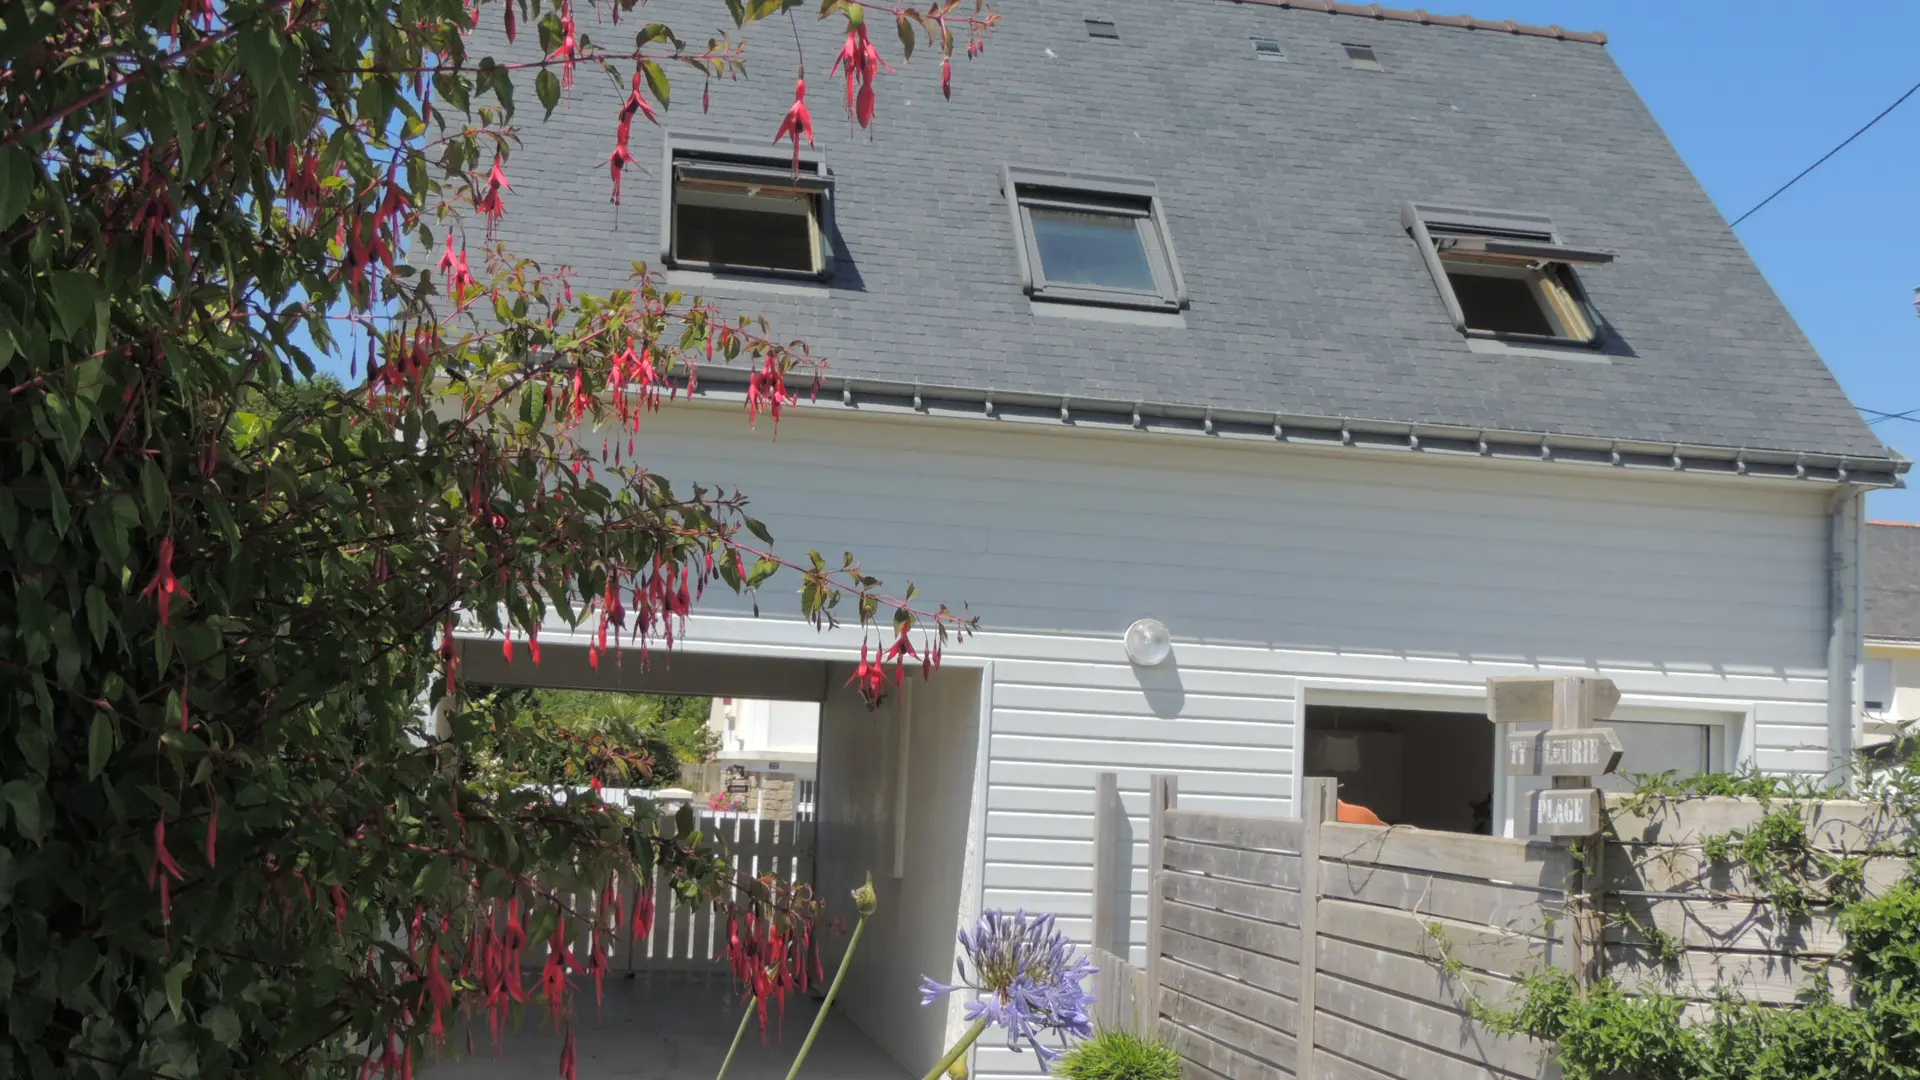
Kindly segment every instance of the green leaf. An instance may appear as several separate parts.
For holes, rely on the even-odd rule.
[[[0,230],[6,229],[25,210],[31,198],[34,180],[32,157],[24,147],[16,145],[0,149]]]
[[[748,518],[745,522],[746,527],[755,537],[765,544],[772,545],[774,541],[772,535],[765,525],[756,519]]]
[[[111,717],[105,711],[96,711],[92,719],[89,736],[88,759],[88,777],[90,781],[98,778],[103,771],[114,747],[115,735]]]
[[[141,485],[149,522],[157,523],[165,519],[170,502],[167,480],[164,474],[151,457],[143,461],[141,473]]]
[[[38,842],[44,835],[39,786],[34,782],[23,779],[15,779],[0,787],[0,795],[12,809],[17,831],[31,841]]]
[[[172,966],[165,978],[165,988],[167,1001],[176,1019],[184,1019],[183,989],[185,980],[192,973],[192,961],[182,961]]]
[[[780,568],[778,563],[770,559],[760,558],[755,563],[746,580],[746,586],[750,588],[757,587],[776,573]]]
[[[904,51],[905,58],[911,60],[916,42],[915,33],[912,24],[905,14],[897,16],[896,29]]]
[[[48,273],[51,297],[62,332],[62,340],[71,340],[90,323],[102,294],[98,280],[92,274],[75,270],[55,270]]]
[[[203,1019],[204,1025],[211,1036],[219,1043],[226,1046],[234,1046],[239,1043],[242,1032],[240,1019],[233,1008],[223,1004],[208,1010]]]
[[[561,89],[560,81],[551,69],[542,69],[536,78],[536,92],[540,102],[546,110],[546,117],[549,119],[560,101]]]
[[[670,104],[670,88],[668,79],[662,67],[656,61],[644,60],[643,65],[646,83],[663,108]]]

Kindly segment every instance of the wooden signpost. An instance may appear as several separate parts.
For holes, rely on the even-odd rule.
[[[1614,773],[1621,759],[1624,747],[1613,729],[1592,724],[1611,715],[1621,696],[1611,680],[1586,676],[1495,677],[1488,680],[1489,719],[1496,723],[1552,723],[1548,731],[1507,736],[1507,761],[1510,772],[1520,775],[1545,775],[1551,778],[1551,788],[1533,793],[1530,817],[1533,834],[1568,840],[1589,838],[1601,832],[1601,794],[1592,784],[1594,776]]]
[[[1487,683],[1489,719],[1497,723],[1551,723],[1549,731],[1507,737],[1508,770],[1517,775],[1548,775],[1551,787],[1532,793],[1531,834],[1551,838],[1572,848],[1579,871],[1567,885],[1568,903],[1564,934],[1565,964],[1581,985],[1591,984],[1603,972],[1600,944],[1602,928],[1596,871],[1602,862],[1603,800],[1593,778],[1616,771],[1624,747],[1613,729],[1593,725],[1611,715],[1621,696],[1612,680],[1588,676],[1492,677]]]

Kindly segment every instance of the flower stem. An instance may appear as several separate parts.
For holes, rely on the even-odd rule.
[[[834,978],[793,1064],[785,1080],[795,1079],[827,1018],[829,1010],[845,977],[869,916],[863,912],[859,917],[850,937],[847,948]]]
[[[750,994],[738,1028],[717,1075],[715,1080],[724,1080],[732,1061],[747,1030],[751,1019],[757,1009],[758,1001]]]
[[[952,1066],[983,1033],[987,1025],[986,1017],[982,1017],[974,1022],[957,1042],[926,1076],[925,1080],[940,1080]]]

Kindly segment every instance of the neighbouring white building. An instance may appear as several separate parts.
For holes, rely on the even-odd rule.
[[[617,287],[637,260],[665,268],[665,285],[768,320],[832,360],[819,393],[748,430],[744,371],[703,365],[697,395],[647,418],[637,460],[678,484],[738,487],[788,558],[853,551],[866,573],[981,616],[982,632],[870,713],[847,683],[862,646],[858,627],[817,632],[773,579],[758,606],[709,587],[673,655],[590,669],[586,635],[551,626],[538,670],[478,641],[462,662],[467,679],[805,701],[818,705],[817,883],[831,919],[850,917],[848,890],[871,871],[884,899],[841,997],[848,1018],[916,1076],[932,1065],[960,1017],[916,1003],[917,976],[951,971],[955,931],[989,907],[1053,911],[1083,941],[1091,935],[1094,777],[1116,771],[1142,867],[1148,775],[1176,773],[1183,806],[1255,814],[1291,814],[1304,775],[1332,775],[1393,823],[1523,833],[1526,782],[1506,774],[1483,700],[1487,676],[1582,671],[1615,680],[1627,771],[1759,769],[1822,776],[1849,763],[1859,736],[1861,510],[1867,490],[1897,484],[1908,465],[1864,424],[1594,35],[1354,6],[1170,0],[1106,0],[1097,10],[1023,6],[943,100],[916,64],[887,83],[875,137],[823,121],[818,148],[766,145],[791,83],[778,77],[714,86],[712,112],[675,108],[648,176],[629,176],[617,226],[599,173],[604,123],[528,124],[510,163],[518,197],[499,230],[513,252],[576,271],[575,290]],[[791,73],[798,60],[784,30],[755,37],[756,69]],[[1030,1076],[1034,1058],[981,1045],[975,1077]],[[582,79],[573,114],[612,117],[620,91]],[[1142,868],[1125,904],[1137,961],[1146,911]],[[1170,649],[1127,649],[1126,632],[1144,620],[1165,628]],[[838,46],[825,24],[797,29],[816,65]],[[694,2],[655,0],[662,18],[711,14]]]
[[[1871,522],[1865,527],[1863,551],[1865,660],[1862,677],[1862,747],[1869,747],[1889,741],[1901,729],[1920,721],[1920,523]]]
[[[708,726],[720,743],[713,760],[730,765],[739,765],[752,771],[792,774],[798,780],[809,781],[815,779],[819,733],[820,706],[818,702],[715,697]]]

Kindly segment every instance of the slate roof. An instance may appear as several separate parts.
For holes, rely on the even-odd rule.
[[[1892,523],[1868,523],[1863,534],[1863,568],[1864,636],[1869,640],[1920,641],[1920,525]]]
[[[1098,6],[1006,4],[1004,24],[977,60],[956,59],[953,100],[940,99],[937,59],[923,53],[883,83],[874,135],[853,130],[827,72],[842,24],[798,12],[820,142],[834,175],[842,269],[829,288],[726,281],[687,289],[772,320],[778,335],[806,338],[840,379],[973,396],[1222,410],[1223,414],[1425,425],[1723,448],[1850,456],[1854,477],[1889,481],[1906,464],[1868,429],[1597,38],[1551,30],[1518,31],[1328,13],[1320,1],[1291,5],[1204,0],[1103,0]],[[1022,293],[1001,173],[1005,164],[1149,179],[1157,183],[1192,300],[1180,326],[1146,326],[1045,314]],[[1550,213],[1569,243],[1617,252],[1616,263],[1582,271],[1587,292],[1618,334],[1619,347],[1587,360],[1473,352],[1453,326],[1399,214],[1406,200]],[[527,78],[519,99],[523,143],[506,166],[514,186],[501,237],[515,253],[575,268],[577,287],[605,290],[660,254],[660,133],[636,126],[624,202],[615,214],[604,167],[622,89],[584,68],[569,103],[543,125]],[[748,28],[749,81],[717,84],[703,116],[696,82],[676,70],[676,104],[663,118],[672,129],[769,140],[793,93],[795,35],[772,21]],[[697,42],[725,16],[715,0],[652,0],[643,11]],[[1352,69],[1342,43],[1372,45],[1385,70]],[[1083,22],[1090,13],[1117,24],[1119,41],[1091,40]],[[1279,38],[1285,62],[1256,59],[1250,38]],[[602,43],[625,40],[625,27],[587,27]],[[891,26],[874,26],[886,56],[898,57]]]

